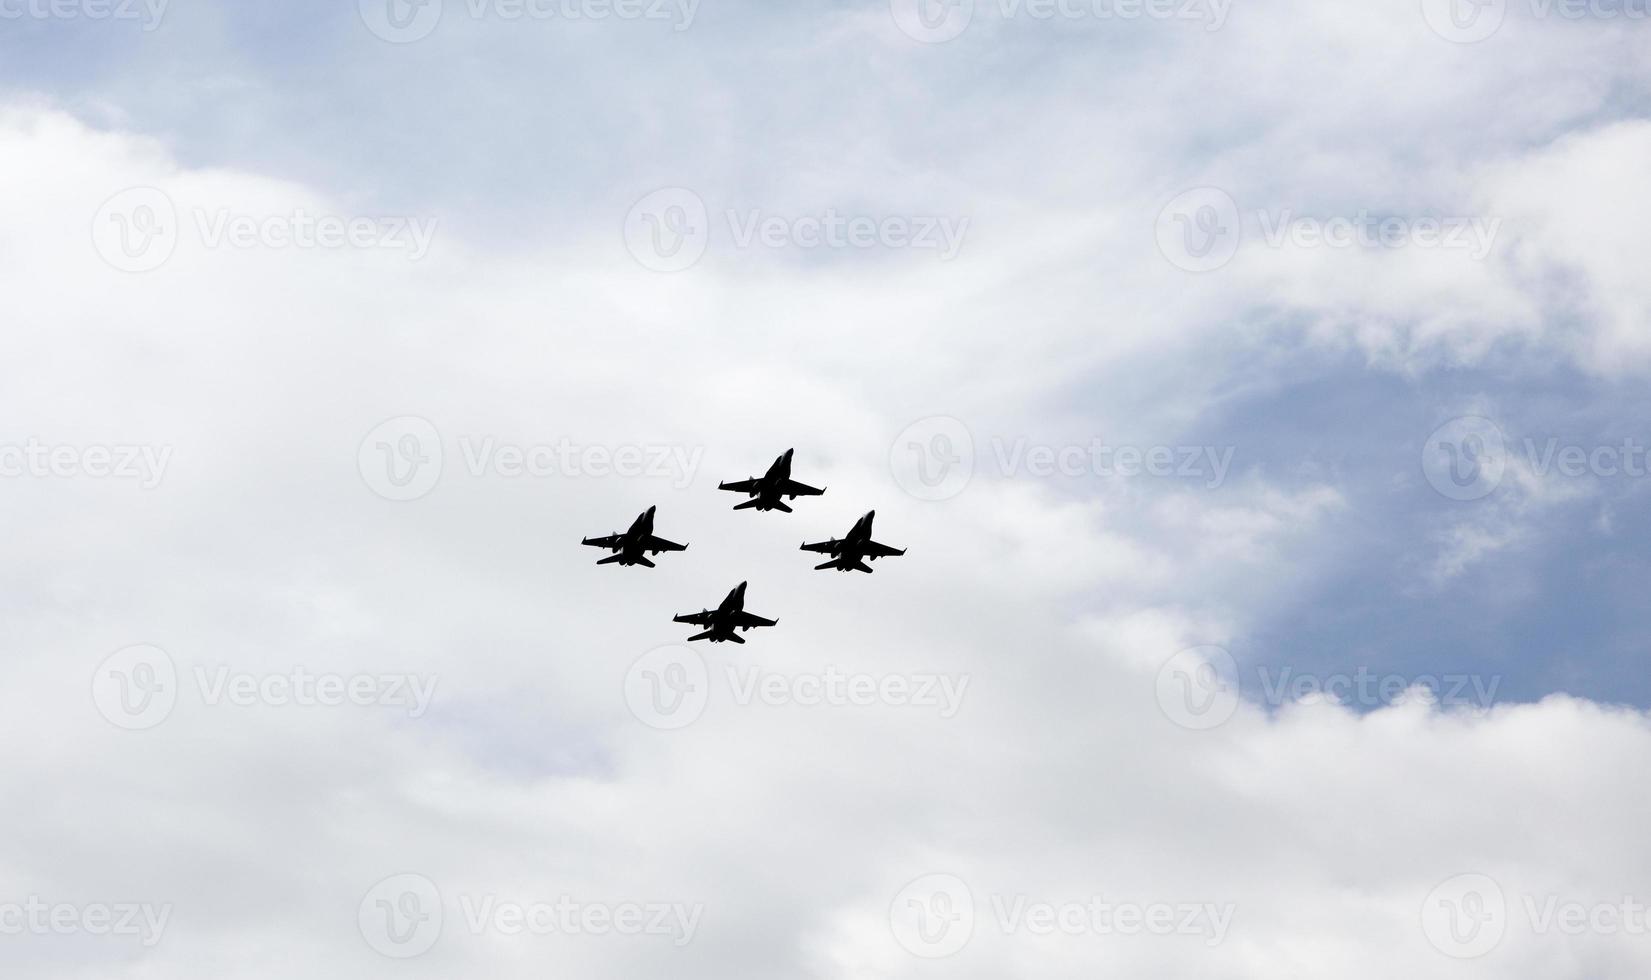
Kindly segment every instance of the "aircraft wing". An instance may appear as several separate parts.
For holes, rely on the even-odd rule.
[[[760,481],[754,478],[744,480],[720,483],[718,489],[746,493],[754,492],[758,487]]]
[[[709,611],[704,611],[700,613],[681,614],[673,617],[673,622],[709,627],[713,624],[714,614]]]
[[[744,629],[773,626],[777,624],[777,620],[771,620],[742,611],[734,615],[732,625],[737,628]]]
[[[685,551],[686,545],[675,543],[649,534],[643,541],[643,549],[656,553],[664,551]]]
[[[820,495],[824,493],[824,489],[815,488],[786,478],[779,493],[789,496],[805,496]]]
[[[581,543],[587,546],[593,546],[608,549],[617,548],[621,546],[622,536],[618,535],[611,535],[595,538],[584,538]]]
[[[872,557],[884,557],[899,556],[905,554],[905,549],[896,549],[886,545],[873,541],[868,541],[865,548],[867,556]]]
[[[805,543],[801,545],[801,550],[816,552],[824,554],[830,554],[835,546],[830,542],[820,542],[812,544]]]

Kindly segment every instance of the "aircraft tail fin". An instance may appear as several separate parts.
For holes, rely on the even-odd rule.
[[[775,500],[772,505],[774,508],[786,513],[792,513],[793,509],[782,501]]]
[[[757,507],[762,503],[761,498],[753,498],[749,500],[736,505],[732,510],[739,510]]]
[[[645,556],[638,555],[635,559],[637,563],[650,568],[656,567],[655,563]]]
[[[598,565],[602,565],[624,561],[625,556],[622,554],[616,554],[602,559],[597,562]]]
[[[713,634],[714,631],[708,630],[689,637],[687,642],[691,642],[710,638]]]

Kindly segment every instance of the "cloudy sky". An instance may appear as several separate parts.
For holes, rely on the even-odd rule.
[[[1651,220],[1651,26],[1643,0],[821,0],[291,0],[0,0],[0,816],[0,973],[49,978],[1002,978],[1643,978],[1651,964],[1646,578],[1651,572],[1651,289],[1642,237]],[[717,482],[752,476],[794,446],[797,478],[829,490],[788,514],[739,511]],[[797,543],[838,536],[874,508],[878,540],[910,550],[866,575],[816,571]],[[652,504],[663,536],[691,546],[647,569],[600,566],[579,538],[621,530]],[[742,646],[693,643],[671,616],[713,605],[744,580],[749,610],[780,621]]]

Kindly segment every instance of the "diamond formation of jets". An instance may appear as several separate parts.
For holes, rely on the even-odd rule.
[[[782,497],[794,500],[797,496],[818,496],[825,492],[825,488],[815,488],[790,479],[791,467],[794,450],[790,449],[776,459],[762,478],[749,477],[745,480],[721,483],[718,489],[747,494],[751,499],[734,506],[734,510],[754,508],[760,511],[779,510],[790,514],[793,509],[782,501]]]
[[[616,563],[624,566],[641,565],[652,568],[656,564],[645,555],[686,550],[687,544],[678,544],[653,535],[656,506],[650,506],[643,514],[639,515],[628,530],[622,534],[617,532],[608,536],[582,539],[583,545],[601,548],[616,552],[612,556],[598,560],[597,565]]]
[[[790,479],[794,450],[789,449],[774,461],[763,477],[722,483],[718,489],[744,494],[749,498],[732,509],[793,512],[784,501],[803,496],[820,496],[826,491]],[[830,556],[830,560],[814,567],[818,570],[873,572],[869,564],[880,558],[901,556],[907,552],[875,541],[872,536],[876,511],[869,511],[856,522],[844,538],[803,544],[800,549]],[[647,555],[686,550],[686,546],[653,535],[656,507],[652,506],[636,518],[627,532],[583,539],[581,544],[614,552],[596,563],[656,567]],[[747,582],[742,582],[714,609],[674,616],[673,622],[697,626],[703,630],[687,639],[745,644],[740,633],[778,623],[743,610]]]
[[[764,618],[744,611],[744,601],[747,583],[742,581],[719,605],[716,610],[703,610],[699,613],[682,614],[674,617],[672,621],[704,627],[704,631],[688,638],[689,642],[706,639],[714,643],[725,642],[744,644],[745,640],[735,631],[747,631],[754,628],[776,626],[778,621]]]
[[[801,550],[831,555],[831,560],[816,566],[815,570],[835,569],[844,572],[853,571],[874,572],[865,560],[874,561],[881,557],[901,556],[905,554],[905,549],[897,549],[872,540],[872,527],[876,511],[870,511],[858,520],[843,539],[833,538],[827,541],[811,544],[807,543],[801,544]]]

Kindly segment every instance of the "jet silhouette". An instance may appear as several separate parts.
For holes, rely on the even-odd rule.
[[[880,557],[900,556],[905,554],[905,549],[895,549],[875,541],[871,538],[875,511],[871,511],[859,519],[843,539],[833,538],[825,542],[801,545],[801,550],[817,552],[833,556],[832,560],[816,566],[816,570],[834,569],[845,572],[854,570],[870,573],[874,570],[863,562],[866,558],[874,561]]]
[[[598,561],[597,564],[618,563],[625,566],[640,564],[652,568],[656,565],[646,557],[644,553],[658,554],[665,551],[684,551],[688,545],[679,544],[654,536],[653,530],[656,507],[651,505],[644,513],[638,516],[627,532],[596,538],[583,538],[581,544],[614,551],[616,554]]]
[[[789,513],[793,510],[780,500],[782,496],[794,500],[797,496],[820,495],[826,492],[790,479],[791,465],[794,450],[789,449],[772,464],[763,478],[753,478],[719,484],[719,489],[748,494],[752,499],[735,506],[734,510],[754,508],[760,511],[778,510]]]
[[[775,626],[778,620],[769,620],[744,611],[743,606],[747,583],[743,582],[730,592],[715,611],[705,610],[697,614],[683,614],[673,617],[674,622],[706,627],[705,631],[689,637],[689,642],[708,638],[713,643],[729,641],[744,645],[746,641],[736,634],[735,630],[747,631],[753,628]]]

